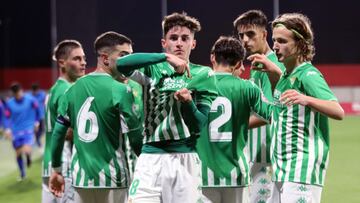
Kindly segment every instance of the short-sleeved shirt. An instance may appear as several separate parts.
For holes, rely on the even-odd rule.
[[[39,115],[38,104],[35,98],[28,94],[24,94],[21,99],[17,99],[14,97],[10,98],[6,103],[6,109],[8,110],[8,114],[9,118],[8,123],[13,135],[13,139],[15,139],[19,136],[28,135],[34,135],[34,126],[35,122],[39,120]]]
[[[219,96],[213,101],[209,115],[208,125],[201,131],[201,135],[197,145],[197,151],[202,162],[203,187],[229,187],[244,186],[248,185],[250,181],[249,170],[249,157],[247,143],[248,123],[252,110],[265,119],[269,120],[271,116],[271,105],[256,85],[248,80],[244,80],[234,76],[229,73],[220,73],[216,72],[217,86]]]
[[[307,106],[298,105],[284,106],[279,101],[281,94],[290,89],[294,89],[303,94],[309,96],[323,100],[333,101],[337,100],[327,84],[322,74],[310,62],[304,62],[293,70],[290,74],[284,73],[277,84],[274,93],[274,107],[272,119],[272,135],[271,154],[273,169],[273,180],[281,182],[295,182],[321,186],[324,184],[325,174],[329,159],[329,135],[328,118],[320,113]]]
[[[55,124],[57,116],[57,112],[59,107],[60,98],[64,95],[65,91],[72,85],[69,82],[62,78],[59,78],[56,82],[51,88],[47,97],[46,105],[45,124],[45,145],[43,157],[42,172],[42,177],[49,177],[51,174],[51,138],[53,130],[53,128]]]
[[[140,128],[140,122],[138,118],[135,114],[134,99],[130,87],[115,80],[109,74],[93,72],[77,80],[75,84],[71,86],[65,94],[58,113],[69,122],[70,126],[73,130],[73,138],[74,144],[72,161],[71,166],[74,187],[91,188],[120,188],[129,186],[128,169],[125,162],[125,156],[122,147],[124,140],[121,134],[129,132]]]

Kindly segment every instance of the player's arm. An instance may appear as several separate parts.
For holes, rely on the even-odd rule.
[[[55,124],[51,140],[51,162],[53,171],[49,180],[49,188],[52,193],[57,197],[61,197],[64,191],[64,178],[62,175],[61,163],[63,147],[64,145],[65,137],[67,130],[70,125],[70,124],[63,116],[59,116]]]
[[[70,122],[65,115],[67,115],[67,105],[68,105],[65,95],[63,100],[60,104],[60,106],[58,110],[59,116],[58,116],[53,129],[51,140],[51,162],[53,170],[52,174],[49,180],[49,188],[52,193],[57,197],[61,197],[64,190],[64,178],[61,173],[62,155],[66,133],[70,125]]]
[[[115,103],[119,105],[120,113],[120,119],[121,129],[123,134],[127,133],[130,143],[131,146],[136,154],[139,155],[141,151],[143,138],[142,133],[143,129],[142,124],[140,120],[135,111],[134,104],[135,106],[134,99],[130,86],[124,85],[123,84],[123,88],[120,93],[115,91],[113,94],[114,96]]]
[[[246,92],[248,95],[248,103],[250,104],[251,108],[253,114],[250,116],[249,123],[249,128],[253,128],[262,126],[263,125],[268,124],[271,120],[271,116],[272,112],[273,104],[269,102],[258,86],[253,83],[249,82],[248,87]]]
[[[266,55],[262,54],[254,54],[250,56],[247,59],[251,61],[251,67],[252,69],[257,71],[266,72],[269,78],[271,84],[272,90],[274,90],[276,85],[282,74],[282,72],[280,68],[274,63],[267,58]],[[260,67],[259,64],[262,64]]]
[[[174,55],[165,53],[134,53],[136,54],[131,54],[117,59],[117,70],[121,73],[125,74],[127,76],[131,75],[131,74],[134,70],[139,69],[143,67],[155,64],[166,61],[170,63],[175,69],[176,72],[181,73],[187,72],[190,77],[190,73],[188,65],[186,61]]]
[[[196,134],[197,133],[201,131],[202,127],[204,127],[207,122],[208,116],[209,110],[210,112],[210,107],[206,105],[200,104],[196,105],[193,100],[191,94],[191,92],[186,88],[184,88],[180,90],[176,92],[175,92],[174,96],[176,100],[180,101],[182,104],[183,117],[186,123],[188,123],[197,124],[191,126],[195,126],[196,129],[191,129],[194,130]]]
[[[5,104],[4,113],[3,123],[4,127],[4,136],[9,139],[11,140],[12,136],[11,125],[10,119],[11,121],[11,111],[7,104]]]
[[[34,97],[32,100],[32,108],[34,109],[35,113],[35,119],[34,128],[34,132],[37,132],[39,129],[41,117],[41,111],[38,103],[35,99]]]
[[[305,95],[293,89],[289,90],[288,90],[281,95],[280,101],[284,104],[289,106],[295,104],[299,104],[304,106],[308,106],[316,111],[329,117],[338,120],[342,120],[344,117],[344,111],[340,105],[337,101],[329,100],[323,100],[313,97]]]
[[[321,73],[316,70],[318,69],[308,69],[308,71],[304,72],[301,79],[302,86],[303,84],[304,93],[301,93],[295,90],[289,90],[283,93],[280,98],[280,101],[287,105],[298,104],[305,106],[308,106],[316,111],[329,117],[338,120],[342,120],[344,116],[344,111],[338,102],[336,98],[330,89]]]

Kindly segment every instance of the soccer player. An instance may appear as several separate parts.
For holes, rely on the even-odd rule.
[[[268,121],[271,115],[271,106],[262,94],[261,90],[256,85],[249,81],[238,78],[234,73],[243,66],[243,60],[245,56],[245,50],[240,41],[232,37],[220,37],[213,46],[211,52],[211,60],[217,81],[218,97],[213,101],[209,115],[208,125],[203,130],[197,145],[197,150],[202,161],[203,193],[210,202],[218,203],[223,202],[248,202],[248,186],[250,182],[249,159],[248,149],[247,145],[248,123],[251,112],[254,111]]]
[[[190,63],[189,58],[191,51],[196,46],[195,33],[200,30],[200,24],[196,19],[185,14],[174,13],[165,17],[162,23],[163,29],[163,38],[161,42],[165,52],[161,54],[134,54],[118,59],[117,64],[118,70],[143,86],[145,118],[144,144],[135,169],[134,178],[129,191],[129,200],[135,202],[196,202],[202,199],[201,188],[200,160],[195,150],[196,141],[201,129],[207,122],[207,116],[212,101],[217,95],[213,71],[208,67]]]
[[[40,89],[38,83],[33,83],[31,87],[32,91],[31,93],[34,98],[36,98],[37,101],[39,106],[40,116],[39,127],[35,135],[35,140],[38,147],[42,147],[41,141],[41,137],[44,132],[44,128],[45,122],[44,124],[45,112],[45,105],[46,93],[45,91]]]
[[[53,172],[49,184],[51,190],[56,196],[60,196],[63,191],[63,177],[61,173],[61,152],[63,145],[66,131],[70,126],[73,130],[73,140],[74,144],[71,168],[73,180],[74,192],[74,201],[78,203],[107,202],[127,202],[127,188],[129,183],[128,170],[126,166],[124,154],[122,150],[123,137],[120,133],[129,133],[130,144],[135,143],[137,138],[141,136],[141,127],[139,119],[134,113],[134,99],[131,90],[128,86],[117,81],[113,78],[118,74],[115,67],[116,59],[126,53],[132,53],[132,43],[130,39],[123,35],[113,32],[106,32],[97,37],[94,44],[97,55],[97,67],[95,71],[77,80],[67,91],[64,95],[59,110],[59,115],[53,131],[52,144],[52,162]],[[134,146],[135,153],[137,148]]]
[[[273,202],[285,202],[289,203],[302,202],[320,202],[322,189],[324,184],[326,171],[329,160],[329,134],[328,117],[339,120],[343,119],[344,112],[333,93],[332,93],[320,71],[311,64],[314,54],[314,37],[310,21],[305,15],[297,13],[288,13],[278,16],[272,23],[273,34],[272,37],[274,43],[273,48],[279,60],[287,68],[275,87],[274,96],[274,100],[275,106],[273,112],[271,149],[270,149],[273,168],[273,180],[277,182],[273,195]],[[271,72],[275,70],[267,69]]]
[[[55,202],[73,202],[73,190],[72,186],[70,166],[72,142],[71,135],[71,130],[69,130],[69,135],[65,141],[62,158],[62,173],[65,179],[65,183],[64,194],[62,198],[57,198],[50,192],[48,182],[49,184],[49,178],[51,174],[51,140],[54,127],[56,120],[57,114],[61,99],[65,92],[77,79],[85,74],[86,62],[85,55],[81,44],[75,40],[63,40],[54,48],[53,59],[56,63],[59,70],[59,77],[56,82],[51,88],[47,97],[46,112],[46,120],[45,127],[46,131],[45,144],[45,148],[43,157],[42,172],[42,203]]]
[[[250,129],[249,132],[248,141],[251,165],[250,167],[252,183],[249,188],[250,192],[250,202],[269,202],[274,185],[271,178],[270,145],[271,138],[270,135],[270,124],[269,124],[256,128]],[[266,28],[268,24],[267,18],[263,12],[259,10],[249,10],[238,17],[234,22],[234,27],[237,31],[239,37],[243,43],[248,55],[251,55],[250,59],[255,57],[260,58],[268,63],[273,63],[283,71],[285,68],[282,63],[279,62],[275,54],[271,49],[267,41],[267,32]],[[259,86],[266,97],[271,103],[273,100],[273,88],[267,73],[252,69],[251,71],[250,78],[255,84]],[[264,64],[259,63],[258,66],[262,66]]]
[[[24,92],[20,84],[14,83],[10,88],[14,96],[6,102],[6,106],[7,116],[8,122],[5,122],[5,135],[12,138],[12,143],[14,148],[16,152],[16,158],[20,173],[20,177],[19,180],[23,180],[26,176],[26,174],[23,159],[24,154],[26,158],[27,167],[30,167],[31,163],[31,155],[32,147],[34,140],[34,135],[35,131],[39,124],[39,117],[40,113],[39,111],[38,104],[35,98],[28,94],[24,94]]]

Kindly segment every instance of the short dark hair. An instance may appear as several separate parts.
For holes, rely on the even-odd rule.
[[[239,26],[253,25],[265,28],[267,27],[268,21],[266,15],[260,10],[250,10],[240,15],[233,23],[235,29]]]
[[[240,61],[244,60],[245,56],[245,50],[240,41],[234,37],[220,36],[218,40],[216,41],[211,50],[211,54],[214,54],[216,62],[220,64],[233,66]]]
[[[20,84],[16,82],[15,82],[11,84],[10,89],[14,94],[18,93],[22,88]]]
[[[60,42],[56,45],[54,49],[52,58],[54,61],[58,61],[60,59],[66,59],[69,55],[72,50],[76,48],[82,48],[82,45],[76,40],[71,39],[67,39]]]
[[[199,21],[196,18],[189,16],[184,12],[180,14],[176,12],[169,15],[165,16],[162,22],[163,37],[164,36],[165,36],[169,30],[176,26],[181,26],[186,27],[193,33],[197,32],[201,30],[201,26]]]
[[[124,35],[111,31],[109,31],[102,34],[97,37],[94,43],[94,48],[96,53],[99,54],[101,54],[99,52],[103,51],[108,52],[108,53],[112,51],[115,46],[124,44],[125,43],[132,45],[132,43],[131,39]]]

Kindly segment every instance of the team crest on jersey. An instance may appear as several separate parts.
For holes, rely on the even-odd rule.
[[[274,100],[274,104],[277,105],[281,105],[280,100],[281,92],[279,90],[275,89],[274,92],[274,97],[273,95]]]
[[[291,77],[290,80],[291,85],[293,85],[297,78],[298,77]]]

